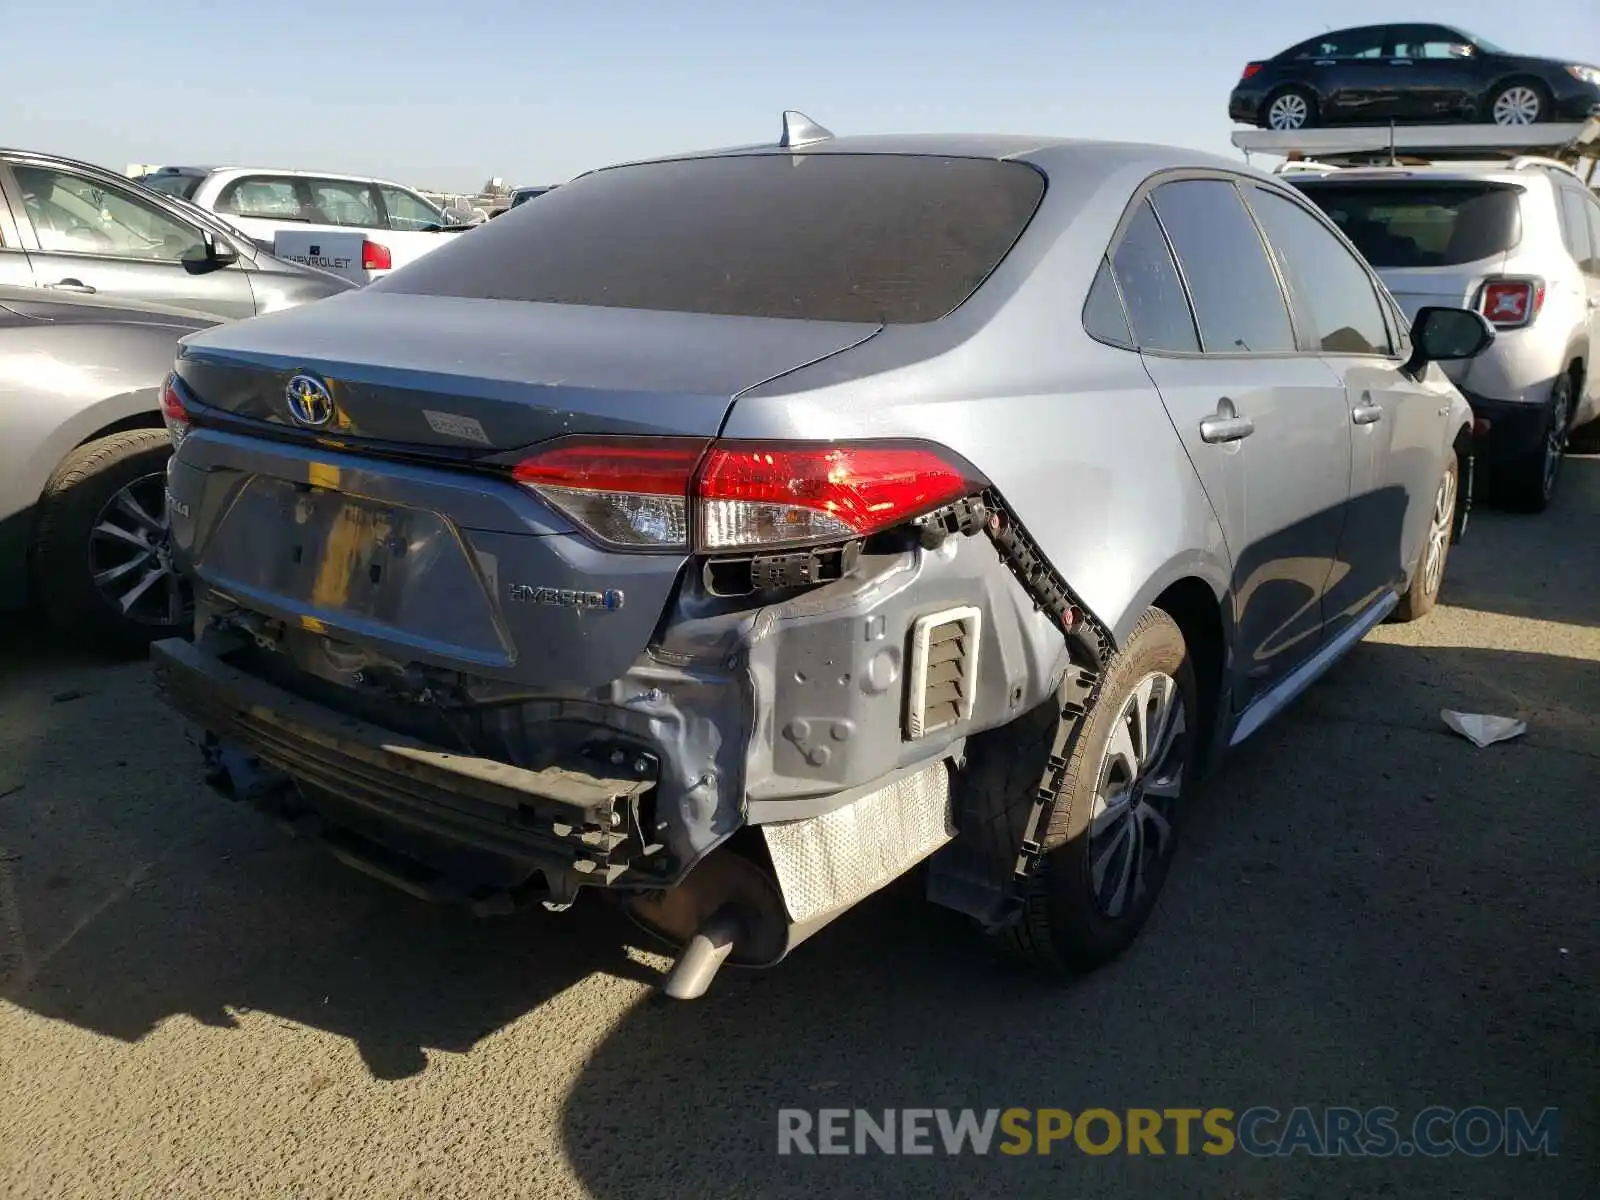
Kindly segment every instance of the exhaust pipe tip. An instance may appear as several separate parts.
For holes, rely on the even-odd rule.
[[[671,999],[692,1000],[703,996],[742,934],[742,925],[737,912],[732,906],[724,906],[716,911],[696,932],[677,959],[663,986],[663,993]]]

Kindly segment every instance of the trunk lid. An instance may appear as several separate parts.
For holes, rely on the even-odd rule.
[[[312,374],[328,387],[335,414],[322,432],[336,438],[481,452],[512,450],[571,432],[714,436],[738,393],[870,339],[878,325],[691,314],[360,291],[258,318],[223,332],[210,331],[186,340],[177,370],[201,404],[254,420],[294,429],[285,387],[297,374]]]

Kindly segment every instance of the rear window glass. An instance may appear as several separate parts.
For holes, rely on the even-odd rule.
[[[920,156],[813,153],[744,155],[619,167],[592,173],[542,195],[369,286],[384,291],[713,314],[899,324],[933,321],[960,305],[1000,263],[1032,218],[1044,191],[1044,178],[1028,165],[993,160]]]
[[[1295,184],[1325,211],[1375,268],[1400,268],[1451,266],[1483,260],[1511,249],[1520,240],[1519,187],[1489,183],[1424,183],[1400,182],[1369,184],[1306,181]]]

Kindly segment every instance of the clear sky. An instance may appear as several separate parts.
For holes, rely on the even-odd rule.
[[[183,0],[5,0],[2,140],[12,145],[89,159],[120,170],[128,163],[245,163],[380,174],[425,187],[473,190],[493,174],[512,184],[560,182],[592,167],[632,157],[775,138],[781,109],[798,108],[838,133],[953,131],[1017,132],[1159,141],[1232,154],[1225,100],[1243,65],[1324,29],[1401,19],[1452,23],[1512,49],[1600,64],[1600,0],[1442,0],[1406,13],[1381,0],[1080,0],[866,0],[665,0],[527,1],[283,0],[234,5]]]

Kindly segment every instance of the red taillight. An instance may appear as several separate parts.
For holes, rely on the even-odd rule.
[[[160,402],[163,421],[175,448],[179,445],[193,422],[183,401],[176,374],[169,374],[164,382],[160,395]]]
[[[367,240],[363,240],[362,247],[362,270],[392,270],[392,255],[390,249],[384,245]]]
[[[697,439],[562,438],[515,466],[512,477],[538,493],[598,540],[620,548],[674,550],[697,549],[709,552],[807,545],[854,540],[892,527],[983,489],[984,482],[933,448],[919,445],[714,442]]]
[[[615,546],[637,549],[686,549],[689,543],[688,498],[694,471],[704,453],[708,439],[674,439],[578,438],[555,441],[512,469],[515,480],[531,488],[599,540]]]
[[[1259,62],[1251,62],[1246,64],[1242,71],[1241,80],[1248,80],[1261,70],[1263,64]]]
[[[1536,319],[1542,307],[1545,294],[1545,286],[1543,280],[1491,280],[1484,285],[1479,298],[1479,311],[1497,328],[1517,328],[1529,325]]]
[[[701,549],[724,550],[850,540],[888,529],[982,489],[983,484],[931,448],[916,446],[717,443],[712,447],[695,483],[697,534]]]

